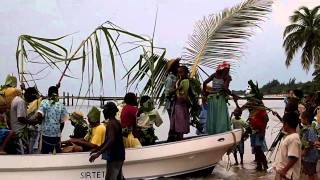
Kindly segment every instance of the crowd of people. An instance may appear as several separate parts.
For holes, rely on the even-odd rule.
[[[104,159],[108,161],[108,167],[112,173],[107,176],[122,178],[122,165],[125,158],[125,148],[146,146],[155,144],[158,138],[155,134],[154,126],[159,127],[163,122],[154,105],[153,97],[145,96],[138,98],[135,93],[127,93],[121,106],[109,101],[102,109],[104,118],[100,117],[101,112],[99,108],[93,106],[86,117],[82,112],[68,113],[66,108],[59,100],[59,85],[49,87],[46,97],[41,96],[35,87],[26,88],[22,86],[21,90],[17,88],[17,79],[13,76],[8,76],[4,85],[0,89],[3,94],[0,100],[0,154],[29,154],[38,153],[47,154],[89,151],[93,153],[90,159],[91,163],[102,154]],[[250,79],[245,97],[247,101],[241,108],[236,101],[240,98],[229,89],[229,85],[232,80],[230,73],[230,64],[225,62],[217,66],[216,71],[203,82],[202,91],[201,111],[199,117],[202,128],[197,132],[212,135],[240,128],[244,133],[241,141],[234,150],[235,163],[239,164],[237,153],[240,153],[240,164],[243,164],[244,148],[244,141],[250,137],[250,141],[258,171],[265,171],[269,168],[265,152],[268,151],[265,139],[267,124],[269,120],[268,111],[270,111],[283,122],[283,128],[274,143],[281,143],[274,166],[277,173],[277,178],[297,179],[300,175],[300,163],[303,171],[311,179],[316,179],[316,167],[318,160],[318,154],[320,131],[320,92],[305,97],[300,89],[291,91],[285,101],[286,105],[283,117],[266,107],[263,102],[263,95],[256,84]],[[164,83],[165,106],[170,122],[167,142],[183,140],[185,134],[190,133],[191,118],[190,109],[194,106],[192,98],[194,94],[191,80],[187,66],[180,65],[180,59],[174,59],[167,63],[167,77]],[[61,133],[67,120],[70,120],[74,130],[69,140],[61,142]],[[228,101],[231,96],[237,106],[230,118],[228,110]],[[241,117],[244,110],[249,110],[249,117],[246,121]]]

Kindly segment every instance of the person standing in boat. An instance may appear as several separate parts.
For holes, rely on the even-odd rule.
[[[41,123],[41,135],[42,133],[41,140],[41,152],[42,154],[46,154],[53,153],[53,154],[61,152],[61,146],[60,148],[61,138],[61,132],[64,126],[64,122],[68,119],[68,113],[65,106],[60,102],[59,103],[58,92],[58,87],[56,86],[51,86],[48,91],[48,99],[46,99],[42,100],[38,111],[38,119]]]
[[[175,85],[178,78],[177,79],[178,69],[180,60],[178,57],[177,59],[173,59],[167,62],[167,72],[169,73],[165,81],[165,87],[164,91],[165,97],[165,108],[167,111],[169,118],[170,119],[171,119],[173,104],[174,99],[175,95]],[[169,130],[168,137],[168,141],[174,141],[174,134],[173,132]]]
[[[208,107],[207,126],[206,126],[208,134],[216,134],[225,132],[231,130],[231,123],[229,117],[228,109],[227,104],[227,97],[231,94],[234,98],[234,100],[237,100],[237,96],[233,95],[229,89],[229,85],[232,79],[229,73],[230,69],[230,64],[226,62],[221,63],[223,64],[218,65],[216,72],[203,82],[203,103],[208,103]],[[212,90],[208,90],[207,84],[211,82],[212,80]]]
[[[10,93],[12,97],[14,97],[11,103],[10,111],[9,126],[16,136],[14,139],[14,143],[16,146],[15,152],[13,153],[22,154],[27,154],[31,151],[29,151],[30,143],[30,137],[29,132],[27,126],[30,122],[27,118],[27,102],[32,101],[28,92],[28,90],[24,95],[24,100],[22,97],[22,91],[16,88],[13,88],[11,93]]]
[[[107,173],[105,177],[106,180],[120,180],[124,179],[123,175],[122,170],[123,163],[125,159],[125,150],[123,140],[122,132],[122,128],[120,123],[115,117],[118,111],[119,111],[115,103],[109,101],[103,108],[103,113],[106,120],[108,119],[108,123],[105,143],[93,152],[92,153],[89,159],[90,162],[94,162],[102,153],[102,159],[107,160],[107,167],[106,169]]]
[[[183,139],[183,134],[186,134],[190,132],[190,122],[189,103],[190,101],[188,92],[189,94],[190,83],[188,78],[189,72],[188,68],[185,66],[180,66],[178,69],[178,75],[179,79],[176,83],[176,89],[175,87],[176,97],[173,104],[172,112],[170,120],[170,130],[175,136],[174,141],[178,141]]]

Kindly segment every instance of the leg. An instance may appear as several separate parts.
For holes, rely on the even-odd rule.
[[[255,146],[254,149],[255,157],[256,165],[257,163],[256,169],[257,171],[261,171],[262,169],[262,164],[260,159],[258,147]]]
[[[239,145],[239,148],[238,148],[240,156],[240,164],[243,165],[243,161],[244,149],[244,141],[241,141]]]
[[[113,162],[107,162],[107,174],[105,178],[107,180],[118,180],[118,177],[119,179],[121,175],[118,174],[122,173],[121,169],[122,167],[123,161],[115,161]]]
[[[240,164],[238,163],[237,154],[237,150],[236,148],[233,152],[234,157],[235,161],[235,165],[236,165]]]
[[[258,161],[260,164],[259,170],[261,166],[261,170],[264,169],[262,170],[266,170],[268,169],[266,157],[263,151],[262,150],[261,146],[257,146],[255,149],[257,155]]]
[[[122,163],[118,164],[121,166],[118,174],[117,180],[124,180],[125,179],[123,175],[122,167],[123,165],[123,161],[120,162]]]

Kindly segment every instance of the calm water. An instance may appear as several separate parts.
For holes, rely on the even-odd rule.
[[[231,153],[230,159],[225,155],[216,167],[211,176],[205,177],[187,178],[190,179],[209,179],[216,180],[220,179],[235,180],[240,180],[244,179],[248,180],[265,179],[274,179],[274,175],[272,172],[266,173],[257,172],[254,170],[255,166],[253,162],[254,157],[251,153],[251,149],[248,139],[245,143],[244,166],[233,166],[228,170],[227,170],[229,159],[231,162],[231,164],[234,164],[234,159]],[[271,114],[273,113],[269,113],[270,122],[268,123],[266,137],[267,144],[269,147],[276,136],[282,126],[278,119]],[[156,128],[155,132],[159,139],[160,140],[166,140],[169,127],[169,122],[167,114],[161,108],[159,111],[163,119],[163,123],[160,127]],[[265,106],[266,106],[278,112],[280,115],[283,114],[284,108],[284,104],[282,100],[264,100]],[[72,126],[68,122],[62,134],[62,138],[63,140],[67,139],[73,130]],[[76,110],[74,109],[80,110],[85,113],[89,111],[91,105],[87,106],[72,107],[68,107],[69,112]],[[191,132],[185,136],[192,136],[196,135],[196,129],[191,126]],[[229,108],[229,112],[233,111],[235,107],[235,103],[230,102]],[[268,153],[266,158],[269,158],[270,163],[274,160],[274,156],[273,156]],[[244,119],[248,117],[248,112],[246,111],[242,113]],[[246,101],[239,101],[239,106],[243,105]],[[178,179],[176,178],[169,178],[172,179]],[[271,167],[271,164],[268,166]]]

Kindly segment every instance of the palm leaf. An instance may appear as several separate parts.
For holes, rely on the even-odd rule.
[[[195,29],[192,35],[189,39],[188,44],[183,54],[182,59],[188,63],[192,64],[191,74],[192,78],[196,73],[198,65],[203,65],[212,68],[216,68],[218,64],[224,61],[230,61],[232,64],[239,60],[243,53],[244,49],[243,45],[253,34],[252,28],[257,27],[259,22],[263,21],[268,13],[271,12],[272,0],[247,0],[242,3],[232,8],[224,10],[220,13],[205,17],[195,25]]]
[[[122,53],[118,45],[117,41],[120,35],[140,43],[140,46],[145,46],[145,43],[149,44],[150,42],[147,38],[131,32],[124,30],[109,22],[107,22],[98,27],[87,37],[83,40],[76,50],[72,52],[70,57],[66,48],[60,45],[59,41],[70,35],[67,35],[56,38],[45,38],[27,35],[21,35],[18,40],[18,44],[16,52],[17,66],[18,71],[21,75],[21,82],[23,80],[25,63],[28,63],[29,56],[27,50],[36,53],[43,62],[37,62],[40,64],[48,64],[53,70],[58,69],[62,74],[58,82],[59,83],[62,81],[63,77],[71,77],[66,75],[68,70],[70,72],[69,65],[76,60],[82,60],[82,65],[81,72],[82,70],[80,91],[81,91],[84,74],[86,74],[88,78],[88,89],[92,89],[93,81],[94,83],[95,66],[97,67],[101,83],[103,86],[103,69],[104,71],[103,63],[106,59],[110,59],[114,81],[116,78],[116,60],[118,55],[120,58]],[[107,50],[109,53],[109,57],[101,57],[104,50],[101,43],[107,42]],[[90,61],[92,71],[85,72],[85,67],[89,65],[88,61]],[[64,70],[60,70],[62,62],[66,63]],[[101,33],[105,34],[103,37],[97,36]],[[126,52],[133,51],[125,49]],[[112,36],[116,33],[116,37]],[[37,61],[32,61],[33,63]],[[116,88],[116,80],[115,83]]]

